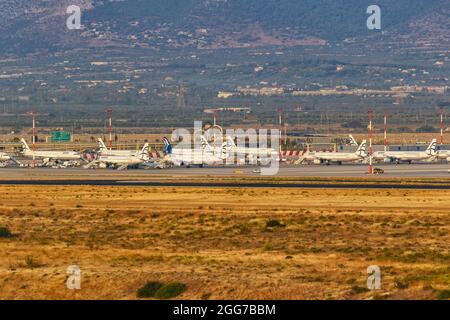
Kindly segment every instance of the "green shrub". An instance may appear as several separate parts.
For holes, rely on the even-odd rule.
[[[160,299],[170,299],[178,296],[187,290],[187,286],[185,284],[179,283],[169,283],[159,288],[155,294],[155,298]]]
[[[12,234],[10,230],[8,229],[10,228],[4,227],[0,227],[0,238],[7,238],[12,237]]]
[[[147,283],[142,287],[138,289],[137,293],[137,297],[142,298],[150,298],[154,297],[156,293],[163,285],[162,283],[153,281]]]
[[[409,287],[408,283],[402,282],[398,280],[397,279],[394,283],[395,288],[402,289],[407,289]]]
[[[45,265],[37,260],[31,256],[27,256],[25,259],[26,268],[27,267],[32,269],[36,268],[40,268],[44,266],[46,266]]]
[[[437,298],[441,300],[446,300],[450,299],[450,290],[443,290],[439,292]]]
[[[273,244],[269,243],[266,243],[263,248],[264,251],[272,251],[273,249]]]
[[[352,286],[351,290],[353,294],[357,294],[364,293],[369,291],[369,289],[365,287],[362,287],[355,285],[353,286]]]
[[[286,226],[277,220],[275,219],[269,219],[266,223],[266,227],[269,228],[284,227]]]

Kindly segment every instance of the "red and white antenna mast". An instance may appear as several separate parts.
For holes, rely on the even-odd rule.
[[[107,111],[109,119],[109,146],[110,152],[112,149],[112,131],[113,133],[112,124],[112,117],[113,109],[111,108],[109,109],[107,109]]]
[[[279,147],[280,157],[281,159],[282,147],[282,114],[283,110],[282,108],[278,108],[277,111],[278,111],[279,129]]]
[[[443,129],[443,109],[441,106],[440,111],[440,144],[442,145],[444,144]]]
[[[384,152],[387,152],[387,148],[388,144],[387,139],[387,113],[388,112],[384,111]]]
[[[37,167],[36,166],[36,112],[32,111],[30,113],[33,120],[33,127],[32,132],[31,130],[33,136],[31,139],[32,144],[31,146],[33,153],[33,168]]]
[[[373,131],[373,124],[372,126],[373,118],[373,111],[371,110],[370,109],[368,113],[369,115],[369,174],[372,175],[373,173],[373,151],[372,147]]]
[[[32,116],[32,168],[35,168],[36,162],[35,152],[36,148],[36,143],[35,139],[36,135],[36,113],[35,111],[31,111],[27,113]]]

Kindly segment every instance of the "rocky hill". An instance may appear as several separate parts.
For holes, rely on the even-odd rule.
[[[366,39],[427,42],[427,45],[448,41],[450,28],[450,0],[378,0],[377,4],[382,8],[382,31],[368,31],[366,27],[366,9],[373,1],[361,0],[157,0],[3,0],[0,6],[0,53],[26,53],[43,51],[58,51],[81,47],[97,47],[122,46],[149,47],[157,49],[188,47],[193,48],[221,48],[275,45],[291,46],[298,45],[322,45],[332,41],[350,41],[354,39]],[[69,31],[65,26],[67,5],[81,6],[83,30]]]

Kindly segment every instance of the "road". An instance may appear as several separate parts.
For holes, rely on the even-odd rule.
[[[129,170],[121,171],[106,169],[94,169],[70,168],[62,169],[40,168],[33,169],[27,168],[0,168],[0,180],[23,179],[66,179],[70,177],[73,179],[94,179],[98,180],[109,179],[131,179],[155,176],[160,177],[172,177],[181,176],[185,177],[218,176],[248,176],[257,177],[260,175],[252,172],[256,167],[206,167],[204,168],[175,168],[167,169]],[[368,169],[367,165],[306,165],[302,166],[282,165],[276,177],[308,177],[349,178],[368,177],[367,173]],[[385,171],[384,175],[374,176],[374,179],[383,178],[450,178],[450,165],[446,164],[414,164],[410,165],[406,164],[398,165],[390,164],[376,165]]]
[[[85,185],[108,186],[187,187],[232,187],[255,188],[342,188],[349,189],[353,188],[378,189],[394,188],[401,189],[427,189],[450,190],[450,174],[448,171],[449,165],[433,164],[414,164],[412,165],[386,165],[376,166],[384,169],[386,173],[359,181],[351,178],[368,178],[367,171],[367,166],[360,165],[324,166],[281,166],[279,174],[274,178],[298,178],[290,181],[266,178],[259,180],[260,175],[253,172],[254,168],[178,168],[159,170],[129,170],[125,171],[107,170],[90,170],[78,168],[57,169],[43,168],[30,169],[20,168],[0,168],[0,185],[69,185],[76,186]],[[410,181],[406,184],[402,183],[401,178],[442,178],[437,181],[426,182],[418,181]],[[326,181],[330,178],[337,178],[339,181]],[[307,180],[314,177],[320,180]],[[250,178],[248,179],[239,181],[239,178]]]

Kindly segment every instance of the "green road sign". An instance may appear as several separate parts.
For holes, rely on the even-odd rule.
[[[70,142],[71,140],[71,134],[70,132],[62,131],[53,131],[51,134],[51,138],[52,142]]]

